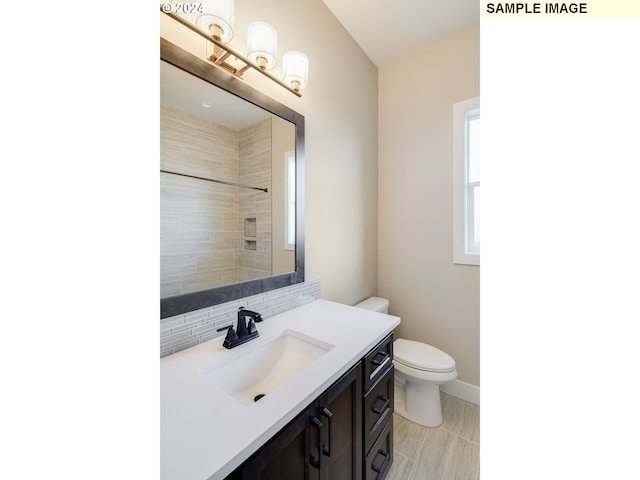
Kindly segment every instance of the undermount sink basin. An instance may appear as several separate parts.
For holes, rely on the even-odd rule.
[[[237,401],[245,405],[252,405],[260,399],[293,377],[334,347],[330,344],[292,330],[285,330],[281,336],[263,345],[248,351],[251,345],[246,344],[229,351],[229,357],[199,370],[201,374],[220,388]]]

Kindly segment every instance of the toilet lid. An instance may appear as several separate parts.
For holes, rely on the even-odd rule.
[[[435,372],[449,372],[455,369],[455,361],[452,357],[438,349],[429,345],[419,342],[399,338],[394,341],[394,359],[407,366],[420,370]]]

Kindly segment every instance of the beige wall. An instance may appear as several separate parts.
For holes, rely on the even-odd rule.
[[[308,278],[321,278],[323,298],[352,305],[368,296],[376,294],[377,248],[377,81],[377,69],[324,4],[321,0],[235,0],[236,37],[232,43],[237,50],[243,51],[247,25],[252,20],[263,20],[273,24],[279,32],[279,55],[290,49],[297,49],[306,53],[310,58],[309,84],[301,99],[252,71],[247,74],[246,82],[305,116],[306,182],[306,273]],[[202,49],[204,42],[161,14],[161,34],[169,40],[191,50]]]
[[[479,387],[479,267],[453,265],[452,213],[453,205],[452,176],[452,104],[479,95],[479,27],[473,27],[380,68],[379,81],[379,217],[378,294],[390,299],[390,312],[403,318],[397,334],[403,337],[426,342],[445,351],[456,359],[460,381]]]

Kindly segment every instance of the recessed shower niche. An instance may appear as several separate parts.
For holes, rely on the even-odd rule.
[[[245,218],[244,221],[244,236],[247,237],[256,237],[256,230],[257,232],[256,223],[256,218]]]
[[[257,233],[257,225],[256,218],[244,218],[244,237],[245,235],[244,244],[244,250],[255,251],[257,250],[257,239],[256,241]]]

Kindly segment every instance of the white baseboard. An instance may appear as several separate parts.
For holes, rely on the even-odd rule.
[[[480,406],[480,390],[478,386],[472,385],[458,380],[454,380],[440,386],[440,390],[448,394],[474,404]]]

